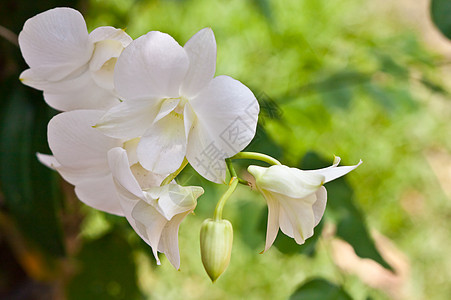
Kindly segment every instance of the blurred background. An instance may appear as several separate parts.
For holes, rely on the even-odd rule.
[[[173,1],[117,0],[45,1],[1,0],[0,9],[0,299],[449,299],[451,295],[451,137],[451,42],[451,3],[447,0],[388,1],[350,0],[184,0]],[[267,211],[263,197],[241,185],[225,207],[224,215],[233,223],[235,236],[231,264],[215,284],[211,283],[201,264],[199,246],[200,223],[211,215],[224,188],[203,180],[189,167],[178,178],[179,184],[201,184],[207,192],[199,199],[195,214],[187,217],[180,228],[181,270],[176,272],[162,254],[162,266],[156,266],[149,247],[136,235],[125,220],[87,207],[76,199],[72,187],[36,161],[35,152],[49,153],[46,138],[46,124],[56,113],[44,103],[41,92],[22,85],[18,79],[20,72],[27,68],[17,45],[17,36],[26,20],[38,13],[57,6],[69,6],[80,10],[85,17],[89,30],[106,25],[124,28],[133,39],[154,29],[169,33],[182,45],[196,32],[205,27],[212,27],[218,44],[217,75],[227,74],[249,86],[260,101],[261,111],[257,135],[248,149],[273,155],[287,165],[310,169],[331,165],[334,154],[340,156],[344,165],[352,165],[362,159],[365,163],[344,178],[325,185],[329,193],[325,217],[305,245],[300,246],[280,233],[274,246],[264,254],[258,254],[264,247]],[[241,174],[246,175],[243,161]]]

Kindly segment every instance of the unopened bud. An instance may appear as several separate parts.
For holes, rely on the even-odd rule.
[[[223,273],[229,264],[230,260],[233,241],[233,231],[232,224],[226,220],[217,220],[207,219],[202,223],[200,234],[200,241],[202,262],[207,273],[213,282]]]

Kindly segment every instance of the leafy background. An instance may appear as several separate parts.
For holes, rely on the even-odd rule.
[[[451,6],[447,0],[396,1],[344,0],[246,0],[210,0],[162,1],[124,0],[43,1],[5,0],[0,3],[0,215],[0,298],[9,299],[360,299],[447,299],[451,293],[451,261],[449,257],[451,218],[450,94]],[[49,153],[46,141],[46,125],[55,112],[43,102],[42,93],[20,84],[17,77],[26,66],[14,41],[27,18],[55,6],[69,6],[82,10],[90,30],[105,24],[123,28],[134,38],[153,30],[168,32],[182,44],[201,28],[212,27],[218,43],[217,74],[226,74],[240,80],[253,90],[262,107],[257,135],[249,149],[273,155],[288,165],[309,169],[330,165],[334,154],[341,156],[344,164],[355,164],[361,158],[365,163],[346,177],[328,184],[329,199],[325,217],[305,245],[300,246],[280,233],[271,251],[258,255],[264,245],[267,209],[262,196],[241,186],[225,208],[225,217],[233,222],[235,238],[230,267],[215,284],[211,284],[201,265],[198,238],[201,221],[211,216],[216,202],[224,188],[204,181],[190,167],[180,175],[179,183],[203,185],[207,192],[200,198],[196,214],[185,219],[180,230],[181,270],[176,272],[164,257],[161,266],[156,266],[149,249],[122,218],[111,216],[82,205],[73,194],[73,188],[36,161],[35,152]],[[246,177],[243,161],[241,173]]]

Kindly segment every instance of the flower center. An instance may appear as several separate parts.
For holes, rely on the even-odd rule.
[[[183,116],[185,104],[189,101],[187,99],[183,97],[180,97],[176,99],[180,100],[179,101],[178,105],[174,108],[173,113],[174,111],[175,115],[179,117],[180,116],[183,120]]]

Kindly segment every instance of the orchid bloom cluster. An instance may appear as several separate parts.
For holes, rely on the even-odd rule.
[[[204,189],[197,186],[180,186],[175,179],[188,163],[203,177],[213,182],[228,185],[228,189],[218,202],[213,218],[205,221],[201,229],[201,250],[204,267],[213,281],[223,272],[229,263],[233,237],[232,224],[222,218],[223,206],[239,184],[251,185],[238,176],[233,166],[234,159],[255,159],[268,163],[271,167],[249,166],[248,170],[255,178],[255,187],[266,199],[269,209],[265,252],[273,244],[279,229],[300,244],[313,235],[314,228],[322,218],[326,205],[327,193],[323,184],[346,174],[358,166],[338,167],[339,157],[331,167],[318,170],[305,171],[281,165],[277,160],[261,153],[241,152],[254,138],[260,106],[251,90],[237,80],[223,75],[215,77],[216,55],[216,44],[213,32],[210,28],[201,29],[182,47],[168,34],[152,31],[134,40],[127,35],[124,30],[106,26],[97,28],[89,34],[82,14],[72,8],[54,8],[28,19],[19,37],[20,50],[29,67],[19,77],[24,84],[42,91],[47,104],[60,112],[48,123],[48,142],[53,155],[38,154],[38,159],[47,166],[57,171],[65,180],[74,185],[77,197],[86,204],[98,210],[125,217],[137,234],[150,246],[159,265],[158,252],[163,253],[177,270],[180,265],[178,234],[179,226],[186,216],[193,212]],[[226,181],[228,172],[231,179]]]

